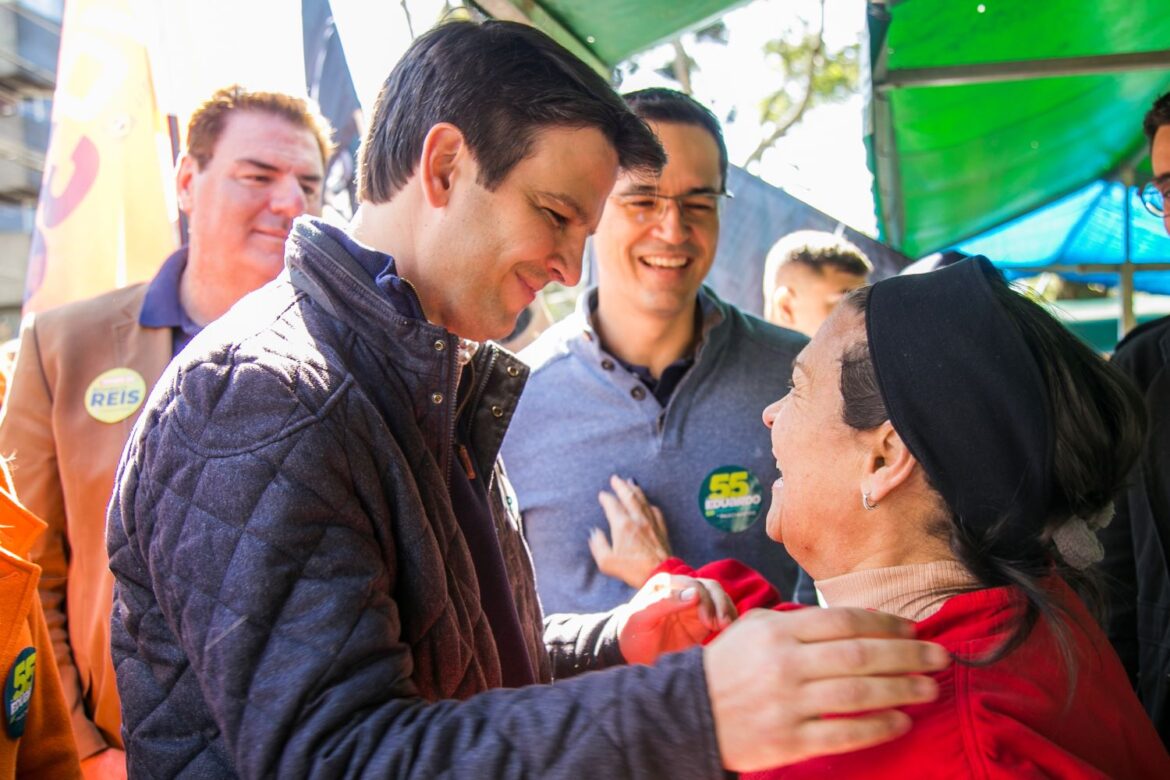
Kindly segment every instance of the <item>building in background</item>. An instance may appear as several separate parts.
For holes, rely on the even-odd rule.
[[[51,101],[55,84],[63,5],[63,0],[0,0],[0,342],[17,334],[38,193],[42,178],[49,136]]]

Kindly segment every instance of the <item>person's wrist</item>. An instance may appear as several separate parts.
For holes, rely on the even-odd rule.
[[[642,586],[653,576],[659,571],[666,558],[659,558],[653,555],[649,555],[638,562],[636,575],[631,578],[635,583],[632,587],[639,588]]]

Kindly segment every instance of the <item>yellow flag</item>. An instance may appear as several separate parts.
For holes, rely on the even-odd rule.
[[[70,0],[65,4],[56,88],[52,111],[52,128],[37,213],[26,286],[24,313],[38,311],[150,278],[177,245],[170,146],[165,120],[159,113],[142,26],[145,0]]]

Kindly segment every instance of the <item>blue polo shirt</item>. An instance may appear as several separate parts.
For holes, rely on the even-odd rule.
[[[179,288],[181,278],[187,262],[188,247],[184,246],[168,257],[149,284],[143,303],[139,318],[139,324],[145,327],[162,328],[171,328],[173,337],[172,357],[178,354],[186,345],[202,328],[187,315],[181,304]]]
[[[627,363],[619,358],[617,358],[624,368],[634,374],[646,387],[657,401],[662,408],[666,407],[674,390],[683,377],[695,363],[693,353],[677,360],[666,367],[659,378],[655,379],[650,371],[649,367]]]
[[[685,355],[664,368],[659,378],[653,377],[649,367],[628,363],[620,358],[616,358],[626,370],[634,374],[650,392],[662,408],[666,407],[676,387],[695,362],[693,347],[689,354]],[[694,324],[695,334],[702,333],[702,314],[701,307],[696,300]],[[592,313],[596,317],[596,308]]]

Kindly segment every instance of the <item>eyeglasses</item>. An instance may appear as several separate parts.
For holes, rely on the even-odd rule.
[[[1166,216],[1165,201],[1162,191],[1157,188],[1153,182],[1149,182],[1142,190],[1142,202],[1147,211],[1156,217],[1163,218]]]
[[[633,193],[614,196],[614,200],[634,221],[644,225],[654,225],[660,223],[666,215],[669,203],[673,201],[677,205],[682,223],[696,227],[710,226],[718,222],[724,200],[734,197],[729,191],[720,193],[696,193],[673,196],[650,193]]]

